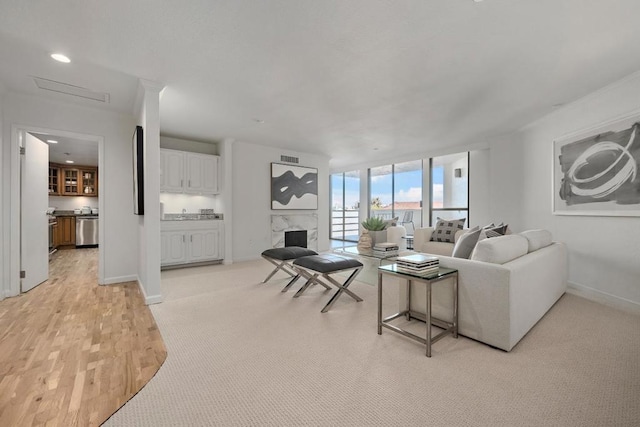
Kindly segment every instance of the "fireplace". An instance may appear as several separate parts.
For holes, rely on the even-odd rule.
[[[285,241],[285,233],[294,232],[300,232],[293,235],[300,234],[295,238],[300,240],[295,245],[317,251],[318,237],[318,223],[317,214],[286,214],[284,215],[271,215],[272,248],[279,248],[294,245],[288,240]],[[302,232],[306,234],[306,240],[303,240]]]
[[[294,231],[284,231],[284,243],[285,247],[294,246],[302,247],[307,249],[307,230],[298,230]]]

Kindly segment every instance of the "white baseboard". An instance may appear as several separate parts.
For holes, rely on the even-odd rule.
[[[233,264],[233,260],[229,260],[225,259],[226,260],[223,260],[222,264],[225,265],[229,265]]]
[[[635,313],[640,315],[640,303],[597,290],[586,286],[571,282],[568,282],[568,287],[567,292],[600,303],[616,308]]]
[[[135,280],[136,280],[138,284],[140,290],[143,296],[146,305],[161,303],[163,300],[161,295],[154,295],[148,296],[145,291],[144,287],[139,278],[137,275]]]
[[[232,264],[234,262],[240,262],[253,261],[261,259],[263,259],[259,256],[254,256],[250,257],[245,257],[231,260]]]
[[[138,279],[137,275],[131,275],[127,276],[124,276],[105,278],[104,283],[103,281],[102,285],[108,285],[122,283],[126,282],[137,281]]]

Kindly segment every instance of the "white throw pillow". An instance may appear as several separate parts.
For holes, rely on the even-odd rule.
[[[497,264],[503,264],[524,255],[528,254],[528,241],[525,237],[518,235],[507,235],[483,240],[478,242],[471,256],[471,260],[486,262]]]
[[[528,252],[532,252],[547,246],[551,245],[552,241],[552,237],[551,233],[547,230],[541,229],[536,229],[534,230],[529,230],[519,233],[519,234],[527,239],[528,243]]]

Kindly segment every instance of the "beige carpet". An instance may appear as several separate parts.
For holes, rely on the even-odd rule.
[[[316,285],[298,299],[292,299],[293,292],[279,293],[285,279],[259,284],[271,268],[264,260],[227,265],[162,272],[165,302],[151,307],[168,349],[168,357],[162,368],[144,389],[109,419],[105,426],[290,426],[313,425],[379,426],[515,426],[640,426],[640,317],[567,293],[509,354],[464,337],[444,339],[433,345],[433,358],[426,358],[422,345],[385,329],[380,337],[376,332],[376,287],[355,281],[351,288],[365,300],[359,304],[344,294],[328,314],[319,313],[331,294]],[[395,309],[397,286],[390,281],[386,287],[387,315]]]

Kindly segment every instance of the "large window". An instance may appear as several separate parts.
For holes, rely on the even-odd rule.
[[[422,160],[408,162],[371,168],[369,173],[370,181],[370,216],[377,216],[387,219],[398,217],[400,223],[407,228],[408,233],[412,234],[414,229],[421,226],[422,208]]]
[[[331,239],[351,241],[358,241],[359,226],[360,186],[360,178],[359,171],[352,171],[350,172],[332,174],[330,182],[331,186],[332,207],[331,216]]]
[[[469,157],[468,152],[464,152],[445,156],[435,157],[430,160],[431,178],[431,192],[430,215],[431,225],[435,225],[437,218],[448,219],[453,219],[466,218],[468,227],[468,197],[469,193],[468,189],[469,177]]]

